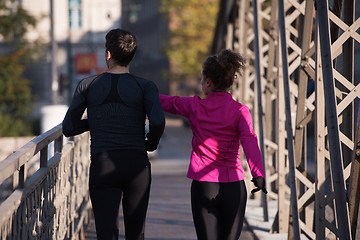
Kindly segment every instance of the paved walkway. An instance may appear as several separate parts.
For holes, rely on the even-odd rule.
[[[149,240],[196,240],[195,230],[193,225],[190,202],[190,188],[191,180],[185,177],[188,165],[191,148],[191,130],[183,126],[182,121],[168,119],[166,128],[158,152],[157,159],[152,160],[152,185],[149,206],[147,216],[145,238]],[[270,234],[269,232],[274,220],[277,210],[276,200],[268,202],[268,209],[269,221],[263,222],[263,209],[260,205],[260,201],[248,198],[247,205],[245,216],[245,221],[241,235],[240,240],[283,240],[287,239],[287,233],[283,234]],[[95,227],[93,219],[85,235],[86,239],[96,239]],[[119,239],[124,239],[124,231],[122,214],[120,209],[119,225],[120,223],[120,235]],[[247,181],[247,188],[251,190],[253,186]],[[309,239],[306,236],[302,235],[301,240]],[[360,233],[360,224],[358,224],[358,230]],[[360,211],[359,213],[359,222],[360,220]]]
[[[164,161],[159,160],[152,163],[153,176],[150,200],[147,214],[145,235],[147,240],[197,240],[192,219],[190,201],[190,188],[191,180],[187,178],[185,173],[187,166],[184,162]],[[256,239],[247,224],[244,224],[243,231],[240,239],[245,240],[249,240]],[[94,222],[92,221],[86,233],[86,239],[96,239],[96,236]],[[122,214],[120,209],[119,225],[120,229],[120,234],[119,239],[124,239],[124,231]]]
[[[190,200],[190,188],[191,180],[186,177],[186,175],[191,147],[191,132],[189,128],[184,128],[181,121],[168,120],[164,135],[158,152],[158,156],[156,160],[152,160],[152,185],[149,206],[147,214],[146,227],[145,236],[147,240],[197,240],[192,219]],[[276,210],[271,204],[269,208],[269,214],[270,220],[266,224],[262,220],[262,209],[259,205],[260,201],[248,199],[246,218],[240,240],[271,239],[280,239],[278,238],[268,238],[268,232],[271,226]],[[92,221],[86,233],[86,239],[96,239],[94,222]],[[120,209],[119,225],[120,223],[120,234],[119,239],[124,239],[124,231],[122,214]]]

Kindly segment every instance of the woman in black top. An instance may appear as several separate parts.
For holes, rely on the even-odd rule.
[[[150,163],[146,151],[152,151],[156,149],[164,129],[165,123],[164,115],[160,104],[156,85],[151,81],[129,74],[129,65],[135,54],[137,47],[137,42],[135,36],[125,30],[113,29],[106,36],[106,61],[109,71],[99,75],[83,79],[78,85],[69,108],[63,122],[63,134],[68,137],[90,131],[91,139],[91,159],[89,184],[91,200],[95,218],[96,230],[98,239],[118,239],[118,230],[117,223],[119,206],[122,199],[126,239],[144,239],[144,226],[149,197],[151,178]],[[149,121],[149,132],[145,135],[145,120],[147,116]],[[81,119],[86,108],[87,110],[87,119]]]

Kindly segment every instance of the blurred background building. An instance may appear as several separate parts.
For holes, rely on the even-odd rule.
[[[69,103],[78,82],[85,77],[106,71],[105,54],[105,35],[112,28],[123,28],[135,34],[138,38],[139,48],[130,70],[134,74],[154,81],[162,93],[168,93],[168,83],[163,76],[163,72],[167,70],[168,66],[167,58],[163,50],[164,46],[164,39],[167,34],[167,23],[161,15],[158,0],[149,0],[145,1],[137,0],[65,0],[61,1],[49,0],[19,0],[20,5],[39,20],[37,26],[29,31],[26,37],[31,41],[41,39],[49,47],[45,48],[46,53],[45,58],[27,68],[24,74],[31,82],[32,93],[36,100],[35,108],[32,114],[34,118],[41,117],[46,118],[43,114],[53,116],[55,111],[62,117],[65,107]],[[50,111],[48,105],[62,105],[59,107],[52,107]]]
[[[43,42],[45,55],[37,63],[27,67],[23,75],[30,80],[31,93],[35,103],[30,117],[34,119],[40,119],[44,118],[43,108],[53,117],[52,108],[56,113],[65,111],[77,84],[82,78],[106,71],[104,51],[105,35],[111,28],[121,28],[131,31],[138,37],[139,45],[138,51],[130,69],[132,73],[151,80],[156,83],[161,93],[167,93],[179,95],[191,95],[199,93],[199,80],[202,62],[208,54],[215,53],[226,46],[220,46],[211,50],[211,40],[214,46],[218,43],[224,43],[223,39],[226,34],[226,25],[215,28],[218,12],[219,2],[230,4],[228,1],[208,0],[206,5],[201,1],[133,0],[6,0],[0,0],[2,4],[19,4],[38,20],[35,27],[27,28],[27,40]],[[0,35],[0,54],[7,53],[9,44],[4,44]],[[360,62],[360,49],[359,44],[355,44],[355,62]],[[355,80],[360,81],[360,68],[355,68]],[[356,15],[360,14],[357,6]],[[60,108],[53,107],[59,104]],[[41,131],[33,131],[37,134]],[[59,119],[63,116],[61,112]]]

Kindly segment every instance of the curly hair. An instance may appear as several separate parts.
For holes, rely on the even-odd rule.
[[[109,31],[105,37],[106,41],[106,51],[109,51],[111,53],[112,57],[118,65],[122,66],[126,66],[130,63],[134,56],[136,52],[137,46],[137,40],[135,36],[131,33],[125,30],[119,29],[114,29]]]
[[[234,82],[234,79],[237,78],[238,74],[241,75],[243,70],[245,67],[246,59],[241,56],[240,54],[235,52],[231,50],[223,49],[216,55],[211,56],[207,58],[204,62],[202,67],[203,69],[203,75],[207,78],[211,79],[213,86],[213,91],[226,91],[230,89]]]

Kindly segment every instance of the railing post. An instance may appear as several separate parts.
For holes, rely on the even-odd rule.
[[[26,181],[27,174],[26,165],[28,164],[23,164],[25,165],[20,166],[20,169],[14,173],[12,179],[13,177],[13,189],[20,188],[24,188],[25,181]]]
[[[17,171],[13,174],[12,178],[13,182],[13,189],[16,189],[19,185],[19,172]]]
[[[60,138],[55,139],[54,148],[54,153],[58,153],[62,151],[63,143],[63,136],[58,137]]]
[[[19,186],[17,187],[22,188],[24,188],[25,183],[26,179],[26,171],[27,173],[25,166],[27,165],[25,164],[21,166],[19,172]]]
[[[40,155],[40,168],[46,168],[48,165],[48,146],[44,147],[42,150],[41,148]]]

